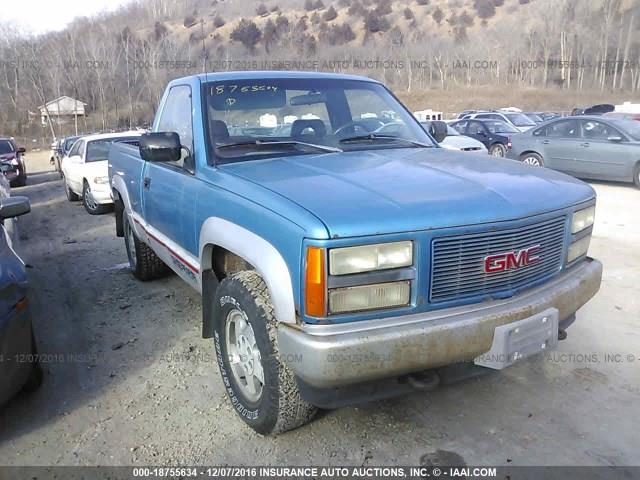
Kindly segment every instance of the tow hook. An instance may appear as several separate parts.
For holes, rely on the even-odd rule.
[[[419,391],[431,391],[435,389],[439,386],[440,382],[440,376],[436,372],[432,371],[427,371],[414,374],[412,374],[407,377],[407,381],[412,388]]]

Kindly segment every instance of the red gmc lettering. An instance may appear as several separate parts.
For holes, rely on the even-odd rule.
[[[539,254],[541,248],[540,245],[536,245],[523,250],[508,252],[501,254],[487,256],[484,260],[484,271],[487,273],[493,273],[515,269],[530,265],[539,261],[541,257]]]

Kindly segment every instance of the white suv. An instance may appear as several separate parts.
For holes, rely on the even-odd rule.
[[[519,112],[486,111],[487,112],[479,112],[467,114],[461,117],[461,119],[475,119],[473,118],[481,119],[502,120],[508,124],[512,125],[521,132],[524,132],[536,126],[535,122],[524,114]]]

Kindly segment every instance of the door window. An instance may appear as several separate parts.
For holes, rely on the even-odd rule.
[[[547,126],[546,129],[546,137],[565,138],[577,138],[579,135],[579,125],[578,120],[566,120],[557,122]]]
[[[592,120],[582,120],[582,135],[585,139],[596,140],[607,140],[608,137],[612,136],[616,136],[621,137],[620,132],[615,129],[607,124],[598,121]]]
[[[188,148],[191,153],[193,149],[192,107],[191,96],[191,90],[189,86],[176,86],[171,89],[166,99],[157,127],[157,131],[162,132],[174,132],[178,134],[182,145]],[[184,150],[180,159],[175,162],[168,162],[166,163],[182,168],[187,154]]]
[[[485,129],[481,122],[473,121],[468,123],[469,124],[467,128],[467,133],[473,135],[481,135],[485,134]]]
[[[69,152],[68,157],[81,155],[81,151],[85,141],[79,140],[73,146]]]

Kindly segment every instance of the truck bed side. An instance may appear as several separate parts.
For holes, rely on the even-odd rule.
[[[142,182],[145,166],[145,162],[141,159],[138,146],[125,143],[114,143],[110,149],[108,159],[109,175],[109,179],[112,191],[117,192],[124,205],[132,212],[142,215],[142,200],[141,196]]]

